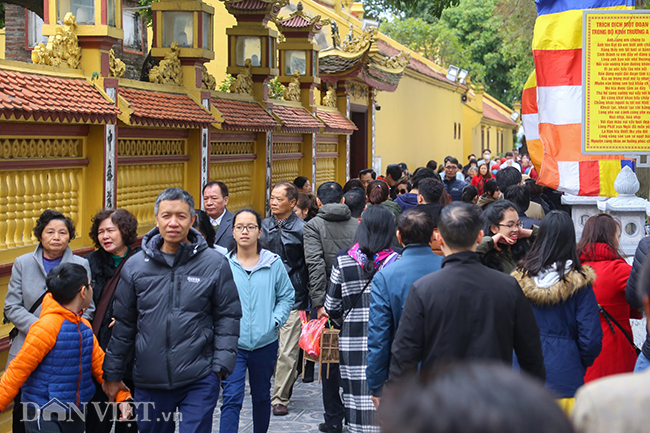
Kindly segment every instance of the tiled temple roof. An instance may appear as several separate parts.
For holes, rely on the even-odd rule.
[[[46,120],[88,123],[116,123],[119,110],[113,103],[108,100],[89,82],[84,79],[66,78],[58,78],[40,75],[0,70],[0,117],[7,119],[13,116],[17,119],[32,120]]]
[[[211,102],[213,106],[217,108],[221,114],[224,120],[222,127],[227,130],[236,130],[262,132],[275,130],[279,124],[262,106],[255,102],[250,102],[230,100],[226,99],[212,98]]]
[[[129,88],[119,88],[119,95],[126,100],[133,111],[131,118],[131,123],[146,126],[155,126],[197,128],[208,127],[217,120],[200,105],[187,95],[149,91]]]

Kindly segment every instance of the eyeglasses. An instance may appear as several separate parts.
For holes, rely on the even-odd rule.
[[[458,170],[458,167],[456,166],[445,166],[445,169],[448,170]]]
[[[408,191],[405,189],[398,189],[397,191],[397,195],[406,194]]]
[[[94,288],[95,284],[95,280],[91,280],[90,283],[83,286],[82,285],[82,289],[84,287],[90,288],[90,289]]]
[[[515,222],[507,224],[499,224],[499,226],[503,227],[507,227],[508,229],[512,229],[516,227],[516,226],[519,228],[523,228],[524,224],[522,221],[518,221],[516,222]]]
[[[249,232],[251,232],[256,230],[260,227],[259,226],[251,224],[252,225],[245,225],[247,226],[241,225],[237,225],[233,227],[234,231],[240,233],[244,231],[245,230]]]

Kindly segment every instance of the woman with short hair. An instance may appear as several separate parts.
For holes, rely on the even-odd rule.
[[[94,332],[101,348],[105,351],[111,338],[114,323],[113,310],[117,285],[119,281],[122,267],[132,255],[139,251],[139,247],[131,247],[137,240],[137,234],[138,222],[134,215],[124,209],[104,209],[93,216],[89,235],[97,249],[86,256],[91,268],[95,283],[93,297],[96,308],[95,316],[92,322]],[[86,422],[87,431],[95,433],[109,433],[113,425],[113,416],[101,416],[111,411],[107,396],[99,385],[88,407]],[[127,432],[137,432],[137,426],[135,422],[116,422],[115,427],[116,433]],[[134,394],[134,387],[132,379],[132,362],[130,362],[123,381]]]
[[[62,263],[76,263],[85,267],[91,279],[91,270],[87,260],[73,254],[68,243],[75,238],[75,225],[72,219],[55,210],[47,209],[40,215],[33,230],[35,236],[39,243],[34,252],[19,256],[14,262],[5,300],[4,312],[5,318],[15,326],[16,334],[11,341],[7,364],[16,356],[23,344],[30,327],[38,320],[41,310],[41,303],[46,292],[46,277],[50,270]],[[20,392],[14,401],[13,420],[12,430],[15,432],[24,431],[24,426],[21,420],[23,415]],[[95,307],[93,303],[84,313],[84,317],[92,319]]]

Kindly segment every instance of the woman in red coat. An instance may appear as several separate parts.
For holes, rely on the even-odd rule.
[[[588,265],[596,272],[596,279],[593,288],[598,304],[622,326],[629,336],[633,336],[630,324],[631,310],[625,298],[625,289],[631,268],[623,258],[619,250],[619,243],[620,223],[608,214],[600,214],[589,218],[585,225],[582,237],[577,247],[582,265]],[[608,320],[601,311],[600,318],[603,334],[602,349],[600,354],[592,366],[587,369],[585,376],[585,383],[606,376],[633,371],[637,357],[633,346],[612,320]]]
[[[484,185],[486,181],[493,177],[487,165],[483,159],[478,163],[478,167],[479,173],[475,176],[474,176],[471,182],[472,185],[476,186],[479,191],[479,196],[483,195],[484,191]]]

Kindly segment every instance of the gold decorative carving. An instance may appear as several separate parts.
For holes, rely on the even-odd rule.
[[[371,26],[368,30],[364,30],[360,36],[354,38],[351,27],[350,32],[341,46],[341,50],[348,53],[358,53],[367,50],[374,42],[374,36],[375,28]]]
[[[327,91],[322,101],[324,106],[335,107],[336,107],[336,93],[333,87],[330,87]]]
[[[229,198],[228,209],[235,212],[244,208],[253,206],[253,192],[252,187],[253,183],[254,161],[230,161],[226,162],[212,162],[210,166],[210,180],[221,180],[228,184],[229,194]]]
[[[181,64],[179,57],[180,51],[178,43],[174,41],[171,45],[170,51],[165,54],[164,60],[161,61],[159,65],[152,68],[149,74],[150,82],[162,84],[175,84],[181,87],[183,78]]]
[[[118,139],[118,156],[158,156],[181,155],[185,155],[185,140],[151,140],[129,139]]]
[[[337,25],[336,21],[332,21],[331,24],[331,35],[333,47],[335,49],[340,47],[341,43],[338,25]]]
[[[215,156],[222,155],[247,154],[253,154],[253,142],[212,142],[210,148],[210,153]]]
[[[317,186],[325,182],[332,181],[336,181],[335,177],[336,171],[335,164],[336,158],[317,158],[316,163],[316,176]]]
[[[322,144],[317,144],[317,153],[325,153],[336,152],[337,150],[337,145],[333,143],[324,143],[326,144],[320,143]]]
[[[231,83],[230,88],[230,93],[246,94],[253,95],[253,84],[251,68],[252,70],[252,64],[251,59],[245,59],[245,69],[243,73],[238,74],[235,80]]]
[[[210,90],[215,90],[216,88],[216,80],[213,75],[212,75],[208,72],[207,68],[204,63],[201,67],[202,73],[202,88]]]
[[[378,65],[386,68],[395,69],[401,69],[405,68],[408,64],[410,60],[410,53],[405,52],[401,51],[398,55],[391,57],[384,57],[375,61]]]
[[[273,143],[273,154],[283,154],[300,153],[300,143]]]
[[[82,169],[76,168],[49,168],[41,170],[28,170],[0,171],[0,205],[4,211],[0,213],[0,249],[5,249],[35,245],[39,242],[33,234],[33,229],[40,214],[47,209],[55,209],[70,217],[78,224],[78,217],[79,177],[82,173]]]
[[[272,184],[275,184],[279,182],[286,181],[292,182],[295,178],[299,176],[300,159],[292,159],[288,160],[283,160],[273,161],[272,172]]]
[[[54,66],[61,66],[76,69],[80,66],[81,51],[75,31],[76,23],[76,18],[72,13],[68,12],[64,18],[64,25],[56,27],[56,34],[49,37],[47,45],[40,43],[32,50],[32,63],[39,64]]]
[[[110,77],[115,77],[119,78],[124,76],[125,71],[125,63],[120,59],[115,57],[114,51],[112,48],[109,52],[109,61]]]
[[[283,99],[289,101],[300,101],[301,97],[300,90],[300,73],[296,70],[293,77],[288,85],[284,91],[283,95]]]
[[[77,157],[81,156],[79,147],[82,142],[82,139],[51,139],[29,138],[5,138],[0,140],[0,159],[37,158],[58,158]]]
[[[118,177],[117,200],[117,207],[129,210],[137,219],[140,227],[151,227],[155,224],[154,203],[161,190],[171,187],[183,187],[183,176],[185,164],[181,163],[155,164],[151,163],[130,165],[122,164],[117,172]]]

